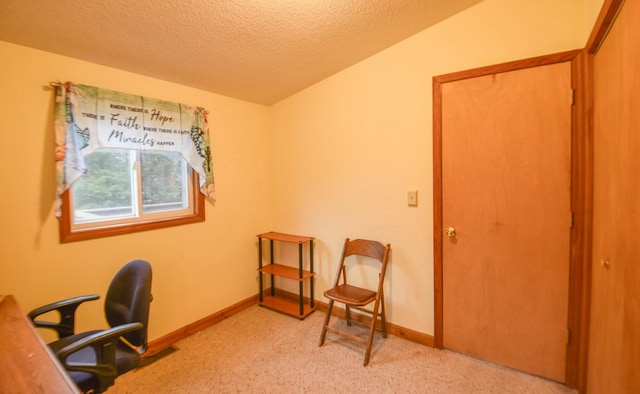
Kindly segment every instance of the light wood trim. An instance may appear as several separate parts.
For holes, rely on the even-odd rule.
[[[176,342],[213,325],[238,313],[258,303],[258,296],[254,295],[231,306],[181,328],[149,342],[148,349],[142,357],[147,357],[167,348]]]
[[[593,214],[593,134],[592,115],[593,107],[592,58],[584,49],[572,63],[572,85],[575,90],[575,101],[572,111],[572,189],[571,204],[574,215],[574,224],[571,234],[571,254],[570,267],[572,278],[570,282],[568,327],[570,336],[567,352],[566,382],[569,387],[577,388],[580,392],[584,392],[586,388],[587,359],[589,331],[591,273],[592,236],[593,228],[592,218]]]
[[[62,204],[61,209],[61,217],[59,222],[60,242],[63,243],[131,233],[186,224],[201,222],[205,222],[205,198],[199,189],[199,178],[197,172],[193,171],[192,191],[194,198],[194,207],[195,211],[193,215],[174,219],[167,219],[127,225],[72,232],[71,229],[71,217],[72,213],[69,210],[70,204],[69,197],[70,189],[66,190],[61,197]]]
[[[572,50],[563,52],[519,60],[467,70],[441,75],[433,77],[433,81],[438,87],[443,83],[462,80],[482,76],[517,70],[553,64],[560,63],[573,60],[582,50]],[[435,100],[437,91],[434,88],[433,95]],[[435,112],[434,114],[434,123],[435,121]],[[437,103],[434,100],[434,105]]]
[[[433,223],[434,245],[434,346],[437,348],[443,348],[443,269],[442,263],[443,259],[443,203],[442,199],[443,185],[442,162],[442,103],[441,84],[447,81],[448,75],[438,76],[433,78],[432,94],[433,106],[433,130],[432,134],[433,156]]]
[[[79,393],[79,391],[58,360],[43,341],[11,295],[0,296],[0,369],[2,376],[0,380],[0,393],[28,393],[37,392],[64,393]]]
[[[606,37],[618,14],[620,11],[625,0],[605,0],[593,29],[589,38],[586,48],[590,54],[595,54],[598,50]]]
[[[435,348],[443,348],[443,264],[443,231],[442,216],[443,212],[442,189],[442,114],[441,87],[443,83],[499,73],[575,60],[582,53],[581,49],[515,61],[433,77],[433,168],[434,198],[434,344]],[[584,326],[585,318],[582,314],[585,308],[582,289],[586,286],[584,272],[577,276],[572,272],[570,276],[570,289],[574,290],[569,305],[569,319],[576,334],[583,340],[582,332],[586,330]],[[581,251],[579,257],[584,257],[586,245],[584,236],[590,233],[582,227],[589,222],[584,216],[589,213],[587,203],[589,196],[583,201],[572,200],[572,204],[577,203],[582,215],[574,224],[573,233],[579,232],[580,236],[573,237],[572,246],[572,251]],[[571,377],[571,382],[567,379],[568,387],[577,387],[577,377],[587,372],[582,364],[568,363],[567,368],[567,378]],[[586,355],[581,352],[586,350],[579,346],[568,347],[567,360],[581,360],[586,362]],[[579,187],[586,188],[589,182],[588,178],[572,180],[572,196],[577,193]],[[584,87],[582,83],[574,85],[578,98],[587,93],[581,92]],[[577,257],[572,256],[572,267],[585,264],[584,260],[573,263]],[[576,164],[576,160],[589,160],[580,156],[572,159],[572,166]],[[582,107],[578,110],[574,109],[573,116],[579,116],[576,111],[586,111],[588,107]],[[571,142],[581,146],[588,142],[582,141]],[[584,137],[583,133],[577,136],[575,128],[572,137]],[[580,177],[588,177],[588,173],[578,172]],[[581,74],[571,78],[579,78],[584,76]],[[572,176],[577,174],[572,171]],[[577,70],[575,64],[573,70]]]
[[[258,304],[258,296],[257,294],[240,302],[170,333],[149,342],[148,349],[143,357],[151,356],[169,347],[174,343],[236,314],[254,305]],[[387,322],[387,333],[425,346],[434,347],[433,337],[429,335],[425,334]],[[276,288],[276,294],[281,297],[295,300],[299,300],[299,295]],[[326,313],[327,309],[327,304],[321,301],[315,300],[316,310]],[[344,319],[345,315],[344,309],[337,307],[333,307],[333,315],[338,316]],[[364,321],[366,316],[353,313],[352,318],[356,320]],[[304,298],[305,305],[309,304],[309,297]],[[299,311],[300,310],[296,309],[296,318]],[[264,294],[268,294],[269,289],[267,289]]]
[[[434,347],[434,338],[433,336],[390,323],[387,320],[387,333],[416,343],[430,347]],[[351,313],[351,319],[366,324],[370,321],[370,317],[359,313]],[[334,305],[332,315],[343,319],[347,318],[345,309]],[[328,304],[317,300],[315,301],[318,312],[319,311],[325,314],[328,308]]]

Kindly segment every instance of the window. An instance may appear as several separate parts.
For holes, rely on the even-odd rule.
[[[204,196],[215,199],[215,188],[207,117],[208,111],[201,107],[177,103],[90,86],[68,82],[56,84],[55,114],[54,118],[57,192],[56,216],[60,219],[60,241],[66,242],[189,223],[204,221]]]
[[[198,175],[186,163],[180,153],[142,150],[100,149],[86,156],[87,173],[76,181],[62,196],[61,242],[66,242],[107,236],[182,224],[204,221],[204,198],[198,189]]]

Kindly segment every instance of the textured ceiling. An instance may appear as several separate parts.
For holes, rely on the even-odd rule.
[[[117,0],[101,1],[79,0],[0,0],[0,40],[47,51],[153,77],[260,104],[272,104],[311,85],[481,1],[477,0],[167,0]]]

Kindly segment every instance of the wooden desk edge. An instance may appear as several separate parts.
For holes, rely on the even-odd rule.
[[[9,390],[9,392],[35,392],[43,390],[49,393],[79,393],[78,389],[58,360],[41,338],[32,324],[20,309],[18,304],[12,295],[0,296],[0,346],[3,350],[0,356],[0,371],[4,371],[0,385],[0,391]]]

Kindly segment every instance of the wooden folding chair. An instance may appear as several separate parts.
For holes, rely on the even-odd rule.
[[[324,292],[329,301],[320,339],[319,346],[324,345],[327,330],[344,337],[366,345],[364,366],[368,365],[377,322],[380,321],[382,336],[387,338],[383,286],[385,273],[391,247],[390,244],[384,245],[377,241],[357,239],[352,241],[347,237],[344,244],[342,255],[333,287]],[[376,261],[380,263],[380,267],[376,290],[352,285],[347,282],[347,269],[355,264],[363,264],[367,261]],[[329,325],[332,313],[334,302],[339,302],[345,305],[346,322],[349,326],[353,323],[362,324],[369,327],[369,333],[368,338],[363,338]],[[351,308],[371,316],[370,322],[364,322],[351,316]],[[373,310],[364,307],[374,302]]]

